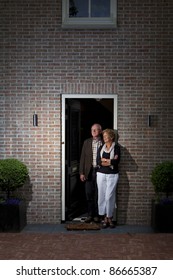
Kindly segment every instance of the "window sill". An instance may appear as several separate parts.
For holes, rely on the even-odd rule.
[[[101,20],[94,20],[86,21],[82,20],[78,21],[69,19],[63,21],[62,26],[63,29],[113,29],[117,28],[117,23],[115,19],[113,20],[108,19],[108,20],[103,19]]]

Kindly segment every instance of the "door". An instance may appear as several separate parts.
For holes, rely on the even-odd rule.
[[[81,184],[79,176],[79,164],[81,141],[80,133],[81,121],[81,105],[79,100],[71,99],[66,99],[66,131],[65,140],[66,144],[65,149],[65,179],[66,177],[65,186],[65,206],[66,210],[65,217],[66,220],[71,220],[76,217],[81,215],[81,213],[86,212],[86,202],[84,188]]]
[[[106,97],[102,95],[70,95],[62,95],[62,221],[66,221],[71,220],[84,214],[86,214],[87,209],[85,193],[84,183],[80,182],[79,173],[79,167],[80,155],[83,143],[86,138],[91,137],[90,127],[95,123],[100,123],[104,129],[107,128],[113,128],[117,129],[117,107],[116,96],[108,95]]]

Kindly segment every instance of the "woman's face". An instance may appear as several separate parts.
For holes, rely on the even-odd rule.
[[[113,141],[112,140],[108,133],[105,132],[103,135],[103,139],[105,143],[109,142]]]

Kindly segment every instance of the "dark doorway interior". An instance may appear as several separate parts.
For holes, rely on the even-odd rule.
[[[113,128],[113,99],[94,99],[90,98],[84,99],[85,98],[80,99],[74,98],[76,99],[66,99],[66,144],[65,157],[66,161],[65,182],[65,217],[66,221],[71,220],[82,215],[86,213],[87,209],[86,206],[85,191],[84,184],[80,182],[79,175],[79,163],[81,150],[83,142],[86,138],[91,137],[90,131],[92,124],[96,123],[100,123],[103,129],[108,128]]]

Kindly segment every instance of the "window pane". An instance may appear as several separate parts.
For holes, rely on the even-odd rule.
[[[69,17],[88,17],[89,15],[88,10],[89,12],[88,4],[88,0],[69,0]]]
[[[110,0],[91,0],[91,17],[110,17]]]

